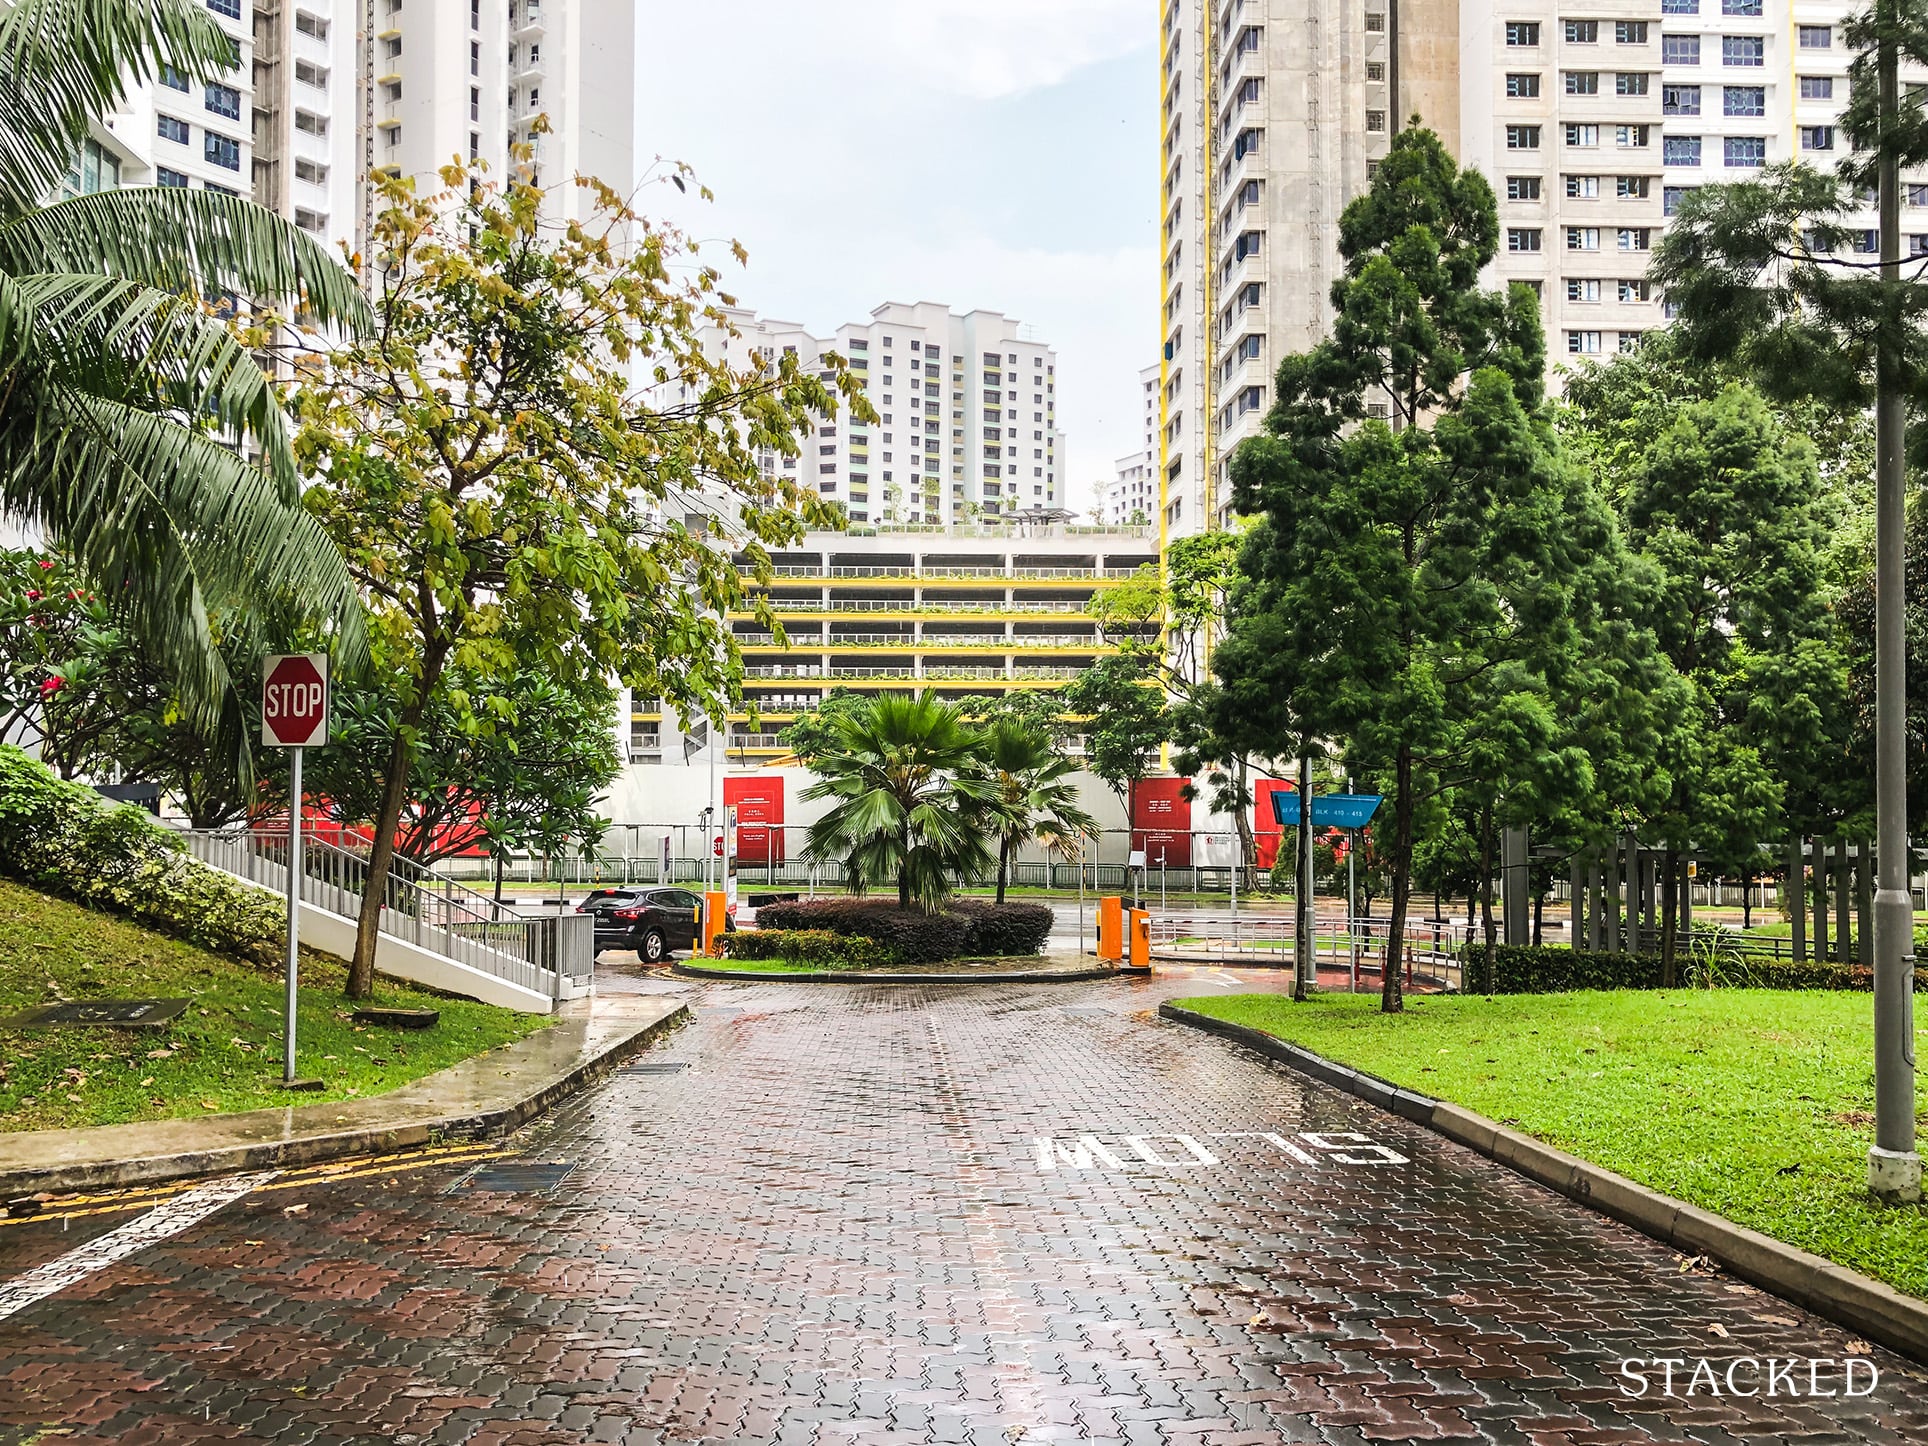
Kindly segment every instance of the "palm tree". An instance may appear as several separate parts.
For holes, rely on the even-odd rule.
[[[991,809],[999,835],[996,902],[1004,903],[1011,857],[1017,846],[1034,839],[1060,849],[1096,830],[1096,819],[1078,805],[1076,786],[1069,781],[1077,766],[1058,752],[1050,739],[1011,719],[1002,719],[993,726],[984,740],[983,759],[994,793]]]
[[[988,868],[992,857],[985,841],[991,826],[987,813],[994,789],[982,772],[982,736],[965,722],[960,712],[927,691],[914,696],[880,696],[870,708],[834,718],[826,750],[810,763],[820,779],[802,794],[803,800],[833,799],[832,808],[810,827],[805,854],[812,861],[841,861],[854,892],[864,893],[872,881],[895,876],[900,907],[935,910],[951,892],[951,873],[978,874]]]
[[[361,609],[341,553],[304,509],[289,428],[269,377],[219,314],[238,305],[296,310],[313,326],[359,327],[370,314],[351,274],[306,233],[254,203],[210,189],[133,188],[48,202],[97,121],[118,107],[130,87],[169,69],[194,84],[218,79],[238,65],[238,50],[198,0],[14,0],[0,12],[0,513],[36,526],[71,555],[206,722],[233,703],[227,671],[207,625],[210,612],[243,629],[267,615],[332,631],[350,664],[362,648]]]

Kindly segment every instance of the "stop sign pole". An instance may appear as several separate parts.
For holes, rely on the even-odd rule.
[[[284,1088],[320,1088],[321,1081],[296,1081],[296,1036],[300,885],[303,875],[301,815],[303,802],[302,766],[305,749],[326,744],[328,731],[328,658],[322,654],[266,656],[262,671],[262,744],[290,750],[290,798],[285,999]]]

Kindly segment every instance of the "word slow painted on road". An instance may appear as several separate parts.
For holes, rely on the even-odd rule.
[[[1107,1169],[1124,1170],[1141,1163],[1172,1170],[1219,1166],[1225,1162],[1196,1135],[1181,1133],[1149,1133],[1117,1136],[1118,1149],[1114,1149],[1094,1134],[1065,1137],[1039,1136],[1034,1138],[1036,1164],[1039,1171]],[[1408,1164],[1408,1157],[1357,1132],[1302,1132],[1289,1137],[1266,1131],[1222,1131],[1205,1133],[1203,1140],[1258,1140],[1295,1163],[1306,1166],[1387,1166]]]

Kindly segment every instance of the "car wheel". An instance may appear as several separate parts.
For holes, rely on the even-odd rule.
[[[657,964],[663,962],[668,953],[666,937],[660,930],[651,929],[642,936],[637,952],[645,964]]]

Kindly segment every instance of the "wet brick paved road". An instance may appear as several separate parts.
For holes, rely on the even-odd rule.
[[[1144,984],[909,990],[765,985],[691,988],[699,1018],[647,1059],[689,1068],[620,1075],[519,1135],[511,1159],[256,1193],[0,1322],[0,1441],[159,1443],[205,1441],[458,1443],[683,1442],[879,1443],[1080,1440],[1144,1443],[1471,1441],[1566,1446],[1643,1442],[1920,1442],[1928,1440],[1928,1374],[1879,1351],[1880,1387],[1865,1399],[1625,1398],[1621,1358],[1841,1357],[1849,1334],[1723,1277],[1681,1273],[1675,1255],[1392,1117],[1284,1074],[1232,1046],[1146,1016],[1159,997],[1225,987],[1203,972]],[[0,1227],[0,1284],[126,1221],[124,1215]],[[535,1189],[561,1172],[484,1173],[529,1163],[571,1167],[549,1194]]]

